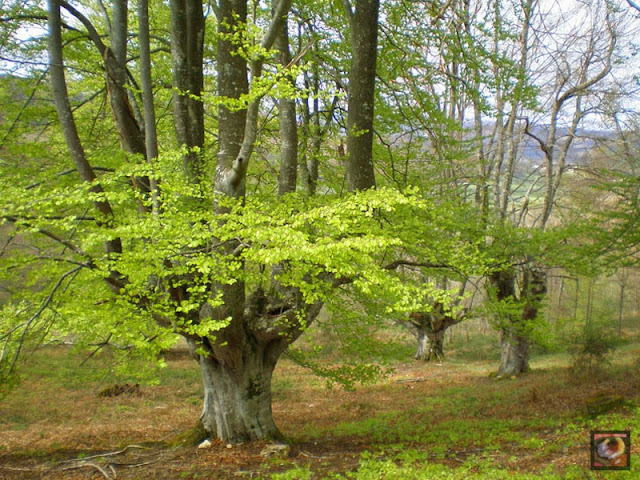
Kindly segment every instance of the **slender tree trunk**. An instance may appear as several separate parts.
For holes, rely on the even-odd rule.
[[[589,281],[587,293],[587,297],[585,309],[585,323],[588,327],[591,323],[592,317],[593,291],[594,283],[594,279],[590,277]]]
[[[48,7],[48,27],[49,31],[48,44],[50,68],[49,68],[52,92],[58,115],[69,151],[75,167],[82,181],[90,183],[95,182],[97,177],[86,158],[84,149],[77,130],[69,99],[64,70],[62,43],[60,5],[59,0],[49,0]],[[108,200],[93,201],[95,207],[102,215],[101,223],[109,223],[113,218],[113,211]],[[108,254],[117,254],[122,253],[122,245],[120,239],[116,238],[105,242],[105,249]],[[104,191],[101,185],[97,184],[90,188],[93,193],[100,193]]]
[[[188,150],[184,158],[184,164],[185,170],[191,182],[200,184],[204,170],[204,159],[202,150],[204,145],[204,106],[202,98],[204,76],[203,71],[203,58],[205,25],[202,0],[171,0],[171,32],[172,71],[174,92],[173,97],[174,125],[178,142],[182,146],[186,146]],[[220,129],[224,125],[221,118]]]
[[[625,288],[626,286],[624,282],[620,284],[619,306],[618,311],[618,336],[621,336],[622,330],[622,324],[624,308]]]
[[[141,127],[136,118],[133,107],[129,99],[128,91],[126,87],[127,79],[126,67],[128,28],[128,0],[118,0],[113,2],[113,19],[111,32],[112,42],[112,48],[107,47],[104,51],[105,72],[107,89],[116,126],[119,135],[122,148],[125,152],[145,156],[146,152],[145,139]],[[144,191],[149,192],[148,182],[141,179],[134,179],[138,188]]]
[[[578,276],[576,276],[575,281],[576,284],[575,289],[575,294],[573,304],[573,313],[572,320],[575,321],[577,320],[577,317],[579,301],[580,281]]]
[[[159,156],[156,123],[155,107],[153,95],[153,86],[151,72],[151,60],[148,5],[148,0],[139,0],[138,5],[139,34],[140,54],[140,80],[144,112],[145,138],[145,143],[147,160],[151,163]],[[154,214],[159,211],[158,187],[156,179],[152,177],[149,180],[149,184],[152,194],[152,207]]]
[[[302,116],[302,126],[303,138],[301,143],[300,174],[302,186],[310,196],[315,195],[319,176],[319,162],[323,141],[333,121],[334,114],[338,103],[338,96],[334,96],[332,103],[327,113],[324,126],[321,122],[321,111],[319,97],[321,93],[320,88],[318,66],[313,64],[310,72],[305,72],[305,87],[307,91],[312,92],[312,99],[313,110],[310,108],[310,97],[304,98]]]
[[[278,181],[279,190],[278,191],[279,195],[296,191],[298,159],[298,142],[296,108],[295,100],[290,98],[280,98],[279,103],[280,135],[282,144],[281,149],[281,158],[279,182]],[[277,38],[275,45],[279,52],[279,63],[286,67],[291,60],[289,46],[288,23],[286,20]],[[294,79],[290,78],[291,84],[294,85]]]
[[[344,0],[350,21],[352,60],[349,78],[347,131],[348,129],[347,148],[347,183],[350,191],[365,190],[375,186],[375,175],[373,165],[374,110],[378,31],[379,0],[356,0],[353,12],[348,1]]]
[[[559,290],[557,303],[555,315],[555,321],[557,325],[557,323],[559,318],[562,310],[563,310],[563,299],[565,288],[565,280],[563,276],[560,281],[560,286]]]

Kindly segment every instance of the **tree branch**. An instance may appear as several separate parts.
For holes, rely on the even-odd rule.
[[[63,245],[71,251],[77,254],[86,258],[91,258],[77,246],[54,233],[44,229],[38,228],[38,233],[39,233]],[[12,223],[16,223],[21,220],[19,217],[13,216],[5,216],[1,217]],[[27,223],[24,223],[28,226],[31,226]]]
[[[104,54],[107,48],[105,44],[102,41],[100,35],[95,28],[89,19],[76,9],[64,0],[58,0],[60,5],[78,20],[81,22],[86,29],[89,35],[89,37],[98,49],[101,55],[105,55]]]
[[[0,23],[7,23],[19,20],[38,20],[47,21],[47,16],[43,15],[17,15],[13,16],[5,17],[0,17]],[[65,22],[61,22],[61,26],[67,30],[82,33],[81,31]]]
[[[27,333],[31,330],[33,325],[41,316],[44,311],[52,302],[57,291],[62,285],[66,278],[70,276],[75,275],[84,267],[79,266],[63,274],[56,283],[49,294],[38,309],[29,319],[7,333],[3,335],[0,339],[8,341],[11,334],[20,328],[24,328],[18,341],[16,351],[14,352],[12,361],[7,372],[9,373],[13,371],[22,350]]]
[[[116,169],[104,167],[93,167],[93,170],[96,171],[114,173]],[[55,177],[60,177],[71,174],[76,173],[76,169],[69,169],[55,175]],[[25,187],[26,190],[28,190],[39,187],[44,182],[36,182]]]
[[[566,92],[556,99],[556,103],[559,107],[564,104],[564,102],[575,96],[580,94],[607,76],[611,72],[612,64],[612,55],[617,42],[617,38],[615,33],[609,23],[608,15],[606,20],[609,27],[610,36],[608,49],[606,53],[606,57],[605,64],[601,70],[591,78],[584,79],[584,81],[573,87],[569,88]],[[585,62],[583,76],[586,76],[589,64]]]
[[[285,19],[291,7],[292,0],[280,0],[274,10],[271,23],[261,42],[261,47],[265,49],[270,49],[273,45],[281,29],[285,23]]]
[[[83,145],[79,136],[71,108],[65,76],[62,47],[61,22],[60,5],[65,4],[73,10],[64,0],[49,0],[48,23],[49,34],[48,47],[50,66],[50,83],[55,105],[72,161],[83,182],[93,183],[97,178],[93,169],[86,157]],[[105,222],[113,218],[113,211],[110,203],[106,200],[93,201],[97,210],[105,217]],[[120,239],[116,238],[105,242],[106,253],[122,253],[122,245]],[[95,184],[89,189],[93,193],[100,193],[104,191],[100,184]],[[101,43],[99,36],[96,40]],[[93,32],[97,35],[94,28]]]
[[[342,3],[350,23],[351,23],[354,17],[354,13],[353,8],[349,0],[342,0]]]
[[[532,138],[537,142],[547,158],[551,158],[551,153],[547,145],[544,141],[529,130],[530,124],[529,118],[525,116],[525,128],[524,133],[528,136]]]
[[[18,123],[22,115],[34,97],[37,91],[40,84],[44,79],[48,73],[48,69],[45,69],[42,73],[38,79],[29,96],[25,101],[20,111],[6,132],[4,136],[0,142],[0,148],[2,148],[7,139],[12,132],[15,127]]]
[[[409,266],[429,268],[446,269],[453,269],[452,265],[443,264],[439,264],[427,262],[417,262],[405,260],[396,260],[383,267],[386,270],[394,270],[400,266]]]

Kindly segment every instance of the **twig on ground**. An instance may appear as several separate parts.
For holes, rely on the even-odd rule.
[[[97,469],[107,480],[115,480],[117,477],[117,475],[114,467],[109,466],[114,475],[113,477],[103,468],[95,463],[87,462],[83,462],[76,465],[74,465],[62,468],[59,470],[65,471],[89,467]]]
[[[299,450],[299,453],[304,456],[311,458],[321,459],[330,458],[338,456],[338,454],[324,455],[316,455],[306,452],[302,450]]]
[[[80,462],[91,459],[114,456],[122,454],[126,452],[127,450],[136,448],[139,449],[149,449],[151,448],[138,445],[129,445],[118,451],[110,452],[88,456],[80,458],[71,459],[62,461],[61,463],[65,463]]]

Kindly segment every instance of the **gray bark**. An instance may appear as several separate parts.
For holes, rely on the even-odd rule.
[[[148,0],[139,0],[138,5],[139,36],[140,52],[140,81],[142,92],[142,98],[144,111],[145,137],[145,143],[147,160],[150,161],[157,158],[159,153],[158,148],[156,122],[155,108],[153,96],[153,87],[151,73],[151,59],[150,46],[149,23]],[[159,208],[158,201],[158,191],[156,179],[151,178],[148,183],[152,193],[153,207],[153,211],[157,212]]]
[[[232,320],[230,326],[219,332],[216,339],[201,339],[195,342],[207,353],[198,357],[203,378],[205,398],[201,419],[202,424],[209,433],[227,443],[239,443],[270,438],[281,439],[282,435],[274,423],[271,407],[271,376],[279,357],[289,345],[299,337],[303,330],[299,315],[303,317],[305,326],[312,323],[319,313],[322,304],[304,305],[298,292],[275,302],[273,296],[265,294],[260,288],[246,298],[246,307],[239,318]],[[204,308],[200,315],[219,317],[220,311]]]
[[[274,292],[264,292],[261,287],[247,295],[245,283],[239,281],[231,285],[215,285],[214,290],[223,296],[224,304],[214,309],[204,306],[200,311],[201,318],[231,319],[228,326],[217,332],[215,338],[201,338],[192,340],[207,353],[199,356],[205,392],[205,399],[201,420],[204,427],[212,435],[229,444],[268,438],[282,438],[274,422],[271,410],[271,375],[280,355],[302,332],[299,315],[309,324],[319,313],[320,305],[305,305],[299,291],[273,283]],[[257,133],[257,121],[261,98],[255,98],[245,110],[231,111],[222,105],[219,109],[218,150],[215,185],[216,195],[242,199],[245,194],[245,178]],[[221,36],[218,41],[218,88],[221,96],[236,99],[248,92],[247,63],[240,55],[234,55],[240,45],[235,45],[223,34],[233,31],[233,25],[246,22],[247,12],[246,0],[220,0],[217,12]],[[290,0],[279,0],[275,5],[272,21],[261,43],[264,48],[271,48],[286,24],[286,15],[290,6]],[[286,173],[282,176],[280,187],[285,191],[295,190],[295,171],[292,177]],[[256,79],[261,75],[263,58],[251,62],[251,79]],[[295,151],[289,151],[289,160],[296,169]],[[225,246],[231,255],[237,245],[229,241]],[[295,123],[295,112],[291,117]]]
[[[126,64],[128,29],[127,17],[128,9],[127,0],[118,0],[113,3],[113,18],[111,34],[112,42],[111,48],[106,47],[103,53],[105,67],[106,83],[113,114],[123,150],[129,153],[146,155],[144,136],[129,99],[129,95],[126,86],[127,79]],[[139,185],[139,187],[148,191],[148,186]]]
[[[444,359],[444,336],[447,329],[443,329],[441,330],[427,333],[428,343],[428,353],[426,361],[430,361],[432,357],[437,361],[442,362]]]
[[[418,360],[424,360],[427,358],[429,350],[428,340],[426,332],[421,331],[416,334],[417,344],[416,352],[414,358]]]
[[[270,438],[275,439],[282,439],[282,435],[276,426],[272,414],[271,383],[273,370],[280,355],[287,345],[283,340],[270,345],[261,345],[242,356],[241,365],[227,364],[218,360],[214,355],[200,357],[199,361],[204,383],[204,403],[201,421],[205,429],[224,441],[233,444]]]
[[[506,329],[502,331],[501,344],[501,356],[499,369],[497,374],[497,378],[510,377],[519,375],[530,370],[529,361],[529,340],[525,337],[516,333],[511,329]]]
[[[101,36],[87,17],[64,0],[58,0],[60,5],[84,25],[87,31],[88,36],[103,57],[107,90],[115,123],[123,150],[127,152],[144,156],[146,152],[144,135],[136,114],[137,107],[130,102],[129,90],[125,88],[126,82],[126,55],[127,23],[126,19],[127,7],[126,0],[119,0],[114,6],[114,23],[111,29],[112,48],[107,47],[103,42]],[[131,178],[134,187],[144,192],[149,192],[148,178]]]
[[[294,99],[286,98],[280,98],[279,103],[280,133],[281,143],[281,155],[280,172],[278,186],[278,191],[279,195],[296,191],[298,159],[298,143],[296,109],[296,104]],[[291,61],[289,46],[288,23],[286,19],[277,38],[275,45],[279,52],[279,63],[286,67]],[[293,85],[295,80],[290,78],[288,79]]]
[[[48,26],[49,34],[48,41],[49,61],[50,65],[49,70],[53,97],[58,115],[72,161],[82,181],[90,183],[96,181],[96,175],[86,158],[83,146],[77,131],[69,100],[64,70],[62,45],[60,4],[58,0],[48,0]],[[95,207],[102,215],[101,223],[109,223],[113,217],[113,211],[108,201],[93,201]],[[105,249],[108,254],[115,254],[122,253],[122,247],[120,239],[114,239],[105,242]],[[100,193],[105,190],[98,184],[91,188],[92,193]]]
[[[512,376],[528,371],[529,367],[529,344],[527,339],[521,335],[521,323],[519,318],[510,314],[505,314],[501,321],[501,357],[497,377]],[[495,296],[498,301],[502,301],[510,299],[517,300],[515,281],[516,277],[515,272],[511,269],[493,273],[489,278],[491,286],[495,289]]]
[[[136,107],[131,100],[130,90],[126,88],[127,80],[127,69],[126,65],[127,57],[128,22],[128,0],[118,0],[113,2],[113,19],[111,31],[112,48],[105,48],[103,54],[105,66],[106,86],[117,131],[118,131],[122,148],[125,152],[140,155],[144,158],[146,153],[145,137],[135,111]],[[132,177],[132,182],[135,188],[146,193],[150,192],[149,180],[145,178]],[[145,207],[140,205],[141,210]]]
[[[334,96],[323,126],[321,120],[321,111],[319,97],[321,93],[318,68],[314,63],[310,72],[305,72],[305,89],[313,93],[312,108],[308,97],[303,101],[302,122],[303,139],[301,143],[300,174],[302,186],[310,196],[316,194],[319,172],[319,161],[322,145],[332,123],[338,101],[338,96]],[[339,152],[339,157],[344,157],[344,152]]]
[[[147,159],[155,159],[158,155],[158,149],[155,108],[153,94],[153,86],[151,72],[151,59],[150,46],[149,21],[148,0],[138,0],[138,7],[139,33],[140,55],[140,72],[145,124],[145,139]]]
[[[375,187],[375,176],[373,164],[374,109],[377,53],[379,0],[356,0],[353,11],[347,0],[343,0],[349,17],[351,32],[351,45],[352,61],[349,76],[347,134],[347,178],[349,191],[364,190]]]
[[[441,303],[437,302],[433,305],[432,310],[428,312],[414,312],[409,315],[409,319],[404,324],[408,329],[417,339],[417,347],[415,355],[415,359],[429,361],[433,358],[438,361],[444,361],[444,337],[447,330],[452,326],[462,321],[466,318],[468,310],[464,309],[455,316],[449,312],[445,311]]]
[[[244,179],[246,159],[238,158],[243,139],[247,113],[245,109],[233,111],[221,104],[218,110],[219,123],[218,132],[218,149],[215,187],[217,191],[232,197],[239,197],[244,195]],[[234,45],[224,36],[230,33],[228,25],[232,25],[236,22],[246,22],[247,14],[247,0],[220,0],[218,15],[218,32],[222,35],[218,41],[218,53],[217,57],[218,71],[217,87],[219,95],[224,98],[237,99],[248,93],[247,63],[240,55],[234,55],[239,45]]]
[[[171,36],[172,70],[174,92],[173,97],[174,125],[178,142],[182,146],[186,146],[188,150],[184,157],[184,169],[191,182],[199,183],[203,180],[204,168],[204,159],[202,150],[204,143],[204,105],[201,97],[203,89],[203,56],[205,25],[202,0],[171,0]]]

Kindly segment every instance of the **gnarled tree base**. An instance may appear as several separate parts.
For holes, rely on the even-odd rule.
[[[228,444],[236,444],[265,439],[283,440],[283,436],[274,423],[272,412],[271,384],[272,376],[279,354],[268,348],[256,347],[256,351],[251,354],[235,358],[236,362],[223,363],[212,356],[201,355],[199,361],[203,378],[204,392],[204,404],[201,419],[202,425],[212,438],[217,438]]]
[[[504,332],[502,339],[502,346],[500,366],[496,378],[510,377],[517,376],[530,370],[529,361],[529,340],[524,337],[510,333]]]

